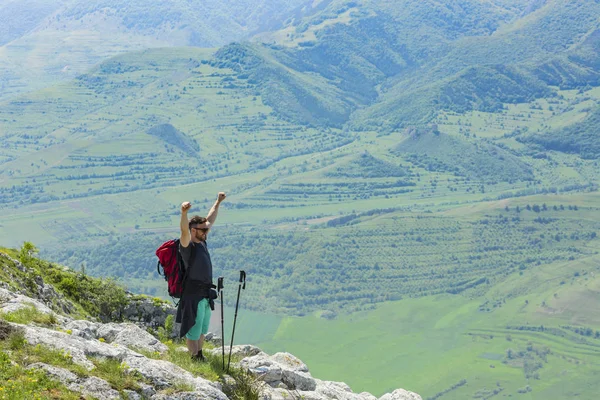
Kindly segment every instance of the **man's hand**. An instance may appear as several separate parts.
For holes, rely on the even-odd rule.
[[[187,213],[187,212],[191,207],[192,206],[190,202],[183,202],[181,206],[181,213],[183,214]]]
[[[226,196],[225,192],[219,192],[218,194],[218,198],[217,200],[219,203],[223,201],[226,197]]]

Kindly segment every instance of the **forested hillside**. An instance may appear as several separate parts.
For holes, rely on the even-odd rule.
[[[184,1],[128,2],[113,0],[57,2],[28,0],[29,14],[14,0],[0,6],[0,231],[3,246],[20,248],[25,241],[35,243],[44,257],[92,275],[116,277],[134,291],[165,297],[166,283],[157,275],[155,251],[162,241],[178,235],[180,203],[191,200],[193,214],[205,215],[220,190],[228,193],[208,242],[216,276],[223,275],[231,290],[242,268],[249,274],[242,304],[253,340],[277,351],[287,346],[330,379],[342,379],[351,370],[353,388],[378,393],[402,385],[434,399],[490,398],[507,395],[553,400],[597,394],[598,352],[598,265],[600,220],[598,124],[600,115],[599,2],[592,0],[303,1],[251,2]]]
[[[200,214],[209,208],[217,191],[226,190],[230,196],[221,217],[228,227],[215,234],[215,255],[226,272],[239,263],[236,249],[249,245],[255,252],[246,268],[257,271],[263,290],[278,299],[281,310],[305,312],[314,304],[335,309],[358,305],[365,296],[374,303],[401,296],[463,291],[498,278],[507,265],[485,266],[486,275],[470,265],[468,277],[450,265],[465,265],[466,259],[438,260],[444,271],[433,286],[416,285],[414,293],[402,284],[419,276],[404,271],[409,265],[400,242],[390,251],[380,239],[372,249],[361,240],[345,243],[365,216],[398,213],[400,221],[414,213],[434,213],[468,204],[533,195],[589,192],[597,189],[598,171],[593,141],[600,90],[595,87],[598,5],[551,1],[531,3],[465,1],[437,2],[325,2],[293,12],[281,30],[258,36],[254,42],[231,44],[217,50],[183,48],[147,50],[114,57],[66,83],[5,101],[0,112],[0,127],[3,137],[0,197],[4,217],[1,228],[15,246],[19,240],[32,240],[53,258],[74,266],[85,262],[90,272],[136,279],[135,287],[151,291],[153,248],[166,236],[174,234],[179,203],[189,199]],[[195,15],[181,11],[190,4],[178,3],[167,13],[160,2],[145,11],[132,2],[123,17],[136,21],[125,28],[131,32],[153,29]],[[387,281],[395,289],[385,296],[375,296],[359,287],[346,293],[355,278],[385,276],[382,263],[372,262],[380,252],[390,252]],[[71,3],[61,16],[72,22],[106,9],[124,10],[120,2]],[[417,236],[433,247],[425,253],[440,254],[456,237],[431,234]],[[590,240],[595,226],[581,230],[566,223],[567,236]],[[319,288],[305,271],[336,271]],[[483,251],[485,262],[493,262],[490,247],[471,243],[464,249],[468,254]],[[273,241],[248,239],[259,225],[273,231]],[[503,223],[501,237],[519,237],[522,228]],[[27,215],[36,215],[38,229],[32,232],[19,222]],[[349,250],[331,253],[337,245],[368,254],[364,260]],[[563,207],[579,205],[578,196],[560,201]],[[335,279],[343,283],[338,292],[324,290]],[[239,4],[229,15],[244,16],[248,9]],[[392,223],[389,234],[399,240],[402,231]],[[535,223],[550,229],[554,216]],[[471,232],[470,225],[456,221],[461,232]],[[414,267],[418,270],[431,261],[419,258]],[[80,246],[74,239],[83,236],[93,239]],[[274,310],[256,300],[250,307]],[[279,234],[300,245],[295,251]],[[476,215],[475,221],[501,217]],[[369,233],[377,238],[387,227]],[[528,262],[551,262],[527,256]],[[204,4],[217,14],[217,4]],[[297,284],[307,296],[299,299]],[[556,203],[549,197],[538,205]],[[551,248],[565,244],[554,240]],[[66,23],[63,32],[74,32]]]
[[[10,0],[0,5],[0,100],[73,79],[99,63],[119,54],[150,48],[181,46],[191,46],[211,48],[225,45],[233,41],[247,39],[262,31],[278,29],[284,22],[314,12],[312,2],[304,0],[271,1],[219,0],[200,1],[192,0],[161,0],[149,2],[142,0],[25,0]]]

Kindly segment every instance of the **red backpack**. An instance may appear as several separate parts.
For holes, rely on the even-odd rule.
[[[174,239],[163,243],[156,251],[156,256],[158,257],[157,270],[159,275],[163,275],[168,284],[168,292],[171,297],[176,298],[181,298],[185,276],[185,270],[180,252],[179,251],[179,239]],[[192,265],[195,254],[193,250],[190,262]],[[162,274],[160,270],[161,266],[163,270]]]

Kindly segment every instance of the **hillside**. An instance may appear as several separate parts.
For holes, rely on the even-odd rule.
[[[73,38],[79,23],[98,30],[80,37],[85,47],[64,39],[92,57],[57,84],[28,74],[27,81],[43,84],[44,89],[23,88],[18,74],[0,104],[0,234],[4,246],[20,248],[25,240],[36,244],[45,258],[95,276],[114,276],[136,292],[165,297],[165,283],[156,273],[155,249],[165,240],[178,235],[179,204],[191,200],[194,214],[205,214],[219,191],[228,192],[209,240],[216,275],[234,283],[241,268],[249,274],[243,304],[248,341],[274,352],[290,348],[325,379],[347,381],[356,393],[364,390],[380,395],[401,386],[435,400],[516,396],[547,400],[595,395],[598,369],[596,334],[600,327],[596,313],[600,210],[597,128],[600,99],[598,50],[600,5],[595,1],[524,0],[364,1],[333,0],[291,4],[277,10],[264,6],[233,8],[226,21],[216,17],[226,12],[215,3],[205,3],[222,35],[241,30],[253,39],[209,49],[190,46],[188,33],[203,26],[185,2],[157,2],[149,11],[115,1],[110,6],[126,14],[111,17],[111,31],[98,11],[105,2],[71,3],[59,20],[49,2],[12,36],[0,52],[13,51],[18,62],[53,69],[18,52],[46,48],[34,41],[53,32]],[[276,19],[266,27],[259,23],[267,13]],[[29,73],[17,63],[11,71]],[[234,295],[225,298],[228,306],[235,304]],[[59,54],[49,62],[65,63]]]
[[[291,15],[301,15],[311,12],[312,8],[306,0],[272,1],[193,1],[181,0],[173,1],[161,0],[150,3],[140,0],[102,0],[86,1],[39,0],[11,1],[0,4],[0,99],[7,99],[24,92],[28,92],[75,78],[97,64],[115,55],[149,48],[183,46],[192,46],[210,48],[221,46],[237,40],[247,39],[262,31],[277,29]]]
[[[377,400],[369,393],[354,394],[345,383],[325,381],[313,378],[305,364],[290,353],[279,352],[270,356],[254,346],[242,345],[230,350],[233,363],[225,369],[220,338],[212,334],[207,335],[206,362],[198,362],[190,359],[183,341],[171,337],[174,309],[159,300],[130,295],[112,282],[88,277],[83,270],[78,273],[34,257],[36,249],[28,242],[20,251],[0,249],[0,264],[2,268],[0,279],[0,397],[8,399],[39,398],[70,399],[216,399],[268,399],[300,396],[323,400],[331,398],[354,400]],[[419,395],[399,388],[379,399],[422,400]],[[156,317],[157,311],[168,316],[160,324]],[[141,320],[140,315],[154,317],[147,321]],[[137,313],[129,313],[137,304]],[[127,323],[129,318],[137,324]],[[104,323],[97,322],[98,315]],[[110,309],[102,308],[110,303]]]
[[[380,273],[372,262],[353,258],[352,252],[333,252],[317,237],[353,237],[352,227],[362,221],[361,216],[396,213],[399,219],[474,203],[544,193],[550,196],[536,204],[574,205],[587,192],[596,190],[598,179],[597,161],[592,157],[580,158],[578,154],[539,147],[526,138],[550,137],[554,130],[571,129],[576,132],[600,98],[599,90],[558,90],[555,97],[513,105],[504,103],[500,112],[440,112],[430,127],[409,129],[383,136],[378,132],[354,132],[343,129],[301,125],[276,112],[261,96],[262,84],[252,76],[220,64],[225,53],[194,49],[160,49],[120,56],[55,89],[38,92],[4,104],[0,116],[3,138],[0,198],[2,202],[2,232],[12,246],[29,237],[49,256],[69,265],[85,263],[90,273],[126,278],[135,287],[148,290],[153,284],[153,251],[164,238],[176,233],[178,205],[185,199],[193,201],[195,213],[207,212],[217,191],[226,190],[230,195],[219,220],[226,225],[214,231],[215,249],[222,270],[239,269],[235,247],[254,245],[247,233],[262,225],[261,234],[273,231],[272,238],[260,241],[253,263],[241,265],[264,276],[265,290],[277,295],[283,310],[310,308],[314,302],[324,307],[355,306],[363,295],[343,301],[322,289],[309,290],[311,302],[282,301],[275,276],[288,282],[292,268],[304,270],[319,263],[326,270],[336,271],[340,265],[359,269],[361,276]],[[446,240],[433,233],[421,237],[423,243],[431,242],[433,255],[441,252]],[[466,281],[461,274],[453,274],[447,285],[468,286],[482,281],[482,276]],[[35,215],[38,229],[33,232],[20,222],[26,215]],[[390,283],[402,292],[404,273],[393,274]],[[400,253],[392,251],[390,263],[406,267]],[[373,250],[358,241],[358,249],[388,252],[380,240]],[[573,197],[558,201],[551,196],[557,193],[573,193]],[[509,227],[502,235],[517,235],[519,226]],[[81,234],[92,240],[82,246],[77,239]],[[232,234],[242,240],[220,244]],[[449,290],[444,283],[435,290]],[[423,294],[436,292],[422,287]],[[443,222],[434,218],[432,226]],[[476,220],[490,219],[477,215]]]

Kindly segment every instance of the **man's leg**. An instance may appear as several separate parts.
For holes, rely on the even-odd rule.
[[[201,334],[198,343],[199,349],[198,354],[203,358],[202,352],[205,336],[208,331],[211,315],[211,310],[208,299],[203,299],[199,305],[199,309],[202,308],[203,316],[201,331]]]
[[[199,345],[199,340],[192,340],[186,337],[186,344],[189,352],[191,356],[193,356],[197,354],[199,349],[198,343]]]
[[[197,313],[195,323],[186,335],[186,344],[191,356],[196,356],[202,348],[203,339],[202,330],[204,326],[205,308],[203,302],[204,301],[200,301],[197,308]]]

